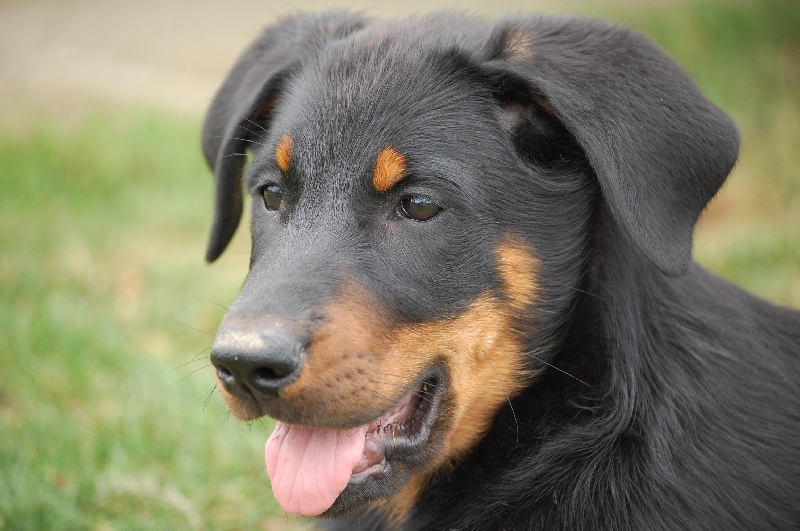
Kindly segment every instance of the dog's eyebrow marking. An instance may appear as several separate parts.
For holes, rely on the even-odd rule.
[[[276,163],[280,170],[284,173],[288,172],[293,146],[293,138],[287,134],[282,137],[277,146],[275,154]]]
[[[386,147],[378,155],[373,172],[372,183],[375,189],[381,192],[386,192],[392,188],[404,178],[407,167],[406,160],[404,156],[392,147]]]

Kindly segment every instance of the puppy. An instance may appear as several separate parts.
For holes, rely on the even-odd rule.
[[[723,183],[738,155],[738,133],[730,118],[701,94],[687,74],[647,39],[626,29],[593,20],[517,16],[492,23],[446,14],[396,21],[376,21],[341,12],[285,18],[266,30],[241,56],[218,92],[206,118],[202,148],[216,178],[215,214],[207,257],[212,262],[222,253],[240,222],[244,189],[252,198],[252,258],[241,293],[222,322],[211,353],[220,392],[233,415],[246,421],[269,415],[278,421],[264,452],[275,498],[287,512],[327,518],[332,529],[783,529],[800,526],[800,362],[800,314],[758,300],[710,274],[692,261],[692,233],[698,216]]]

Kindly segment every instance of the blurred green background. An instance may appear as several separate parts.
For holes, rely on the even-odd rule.
[[[284,516],[271,497],[261,455],[270,426],[260,422],[245,424],[230,418],[215,391],[207,352],[224,309],[234,298],[246,271],[249,248],[246,232],[240,230],[232,247],[212,268],[202,261],[211,211],[211,178],[199,151],[200,121],[208,100],[237,54],[262,26],[295,7],[267,2],[86,2],[4,1],[0,8],[0,370],[0,529],[305,529],[309,523]],[[704,216],[697,230],[696,255],[701,263],[730,280],[774,302],[800,308],[800,7],[795,0],[676,1],[593,3],[566,0],[531,3],[498,0],[451,4],[484,17],[518,11],[556,10],[602,16],[628,24],[652,36],[694,76],[704,91],[739,123],[743,140],[740,160],[724,190]],[[401,15],[447,6],[447,2],[411,2],[384,5],[349,3],[377,15]],[[315,9],[333,4],[316,0],[302,7]]]

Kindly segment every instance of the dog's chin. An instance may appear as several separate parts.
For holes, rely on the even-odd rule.
[[[219,390],[225,404],[230,413],[239,420],[247,422],[255,420],[265,416],[263,409],[255,400],[245,400],[233,396],[226,392],[222,386],[218,382],[217,389]]]

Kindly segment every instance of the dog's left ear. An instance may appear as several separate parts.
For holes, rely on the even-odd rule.
[[[489,41],[487,69],[521,80],[528,86],[531,97],[555,116],[574,137],[583,149],[598,179],[601,192],[615,219],[645,256],[663,272],[674,275],[685,272],[691,261],[693,228],[701,212],[723,183],[737,158],[739,142],[737,130],[731,119],[704,96],[685,72],[649,40],[629,30],[594,20],[539,17],[499,23]]]
[[[267,136],[271,112],[278,103],[283,85],[296,69],[296,65],[314,54],[328,42],[342,38],[364,26],[365,21],[362,17],[345,12],[332,11],[316,15],[297,15],[282,19],[269,28],[244,51],[218,91],[205,119],[202,145],[204,154],[215,175],[215,213],[206,258],[210,262],[218,258],[230,241],[240,221],[243,199],[241,178],[244,162],[244,154],[251,146],[262,144]]]

